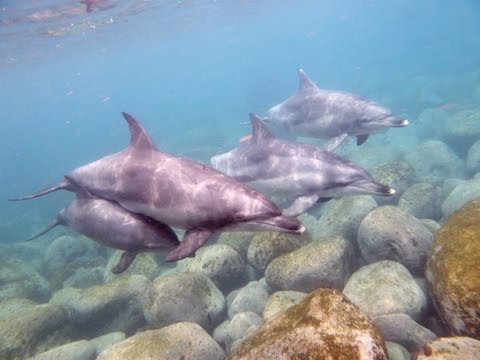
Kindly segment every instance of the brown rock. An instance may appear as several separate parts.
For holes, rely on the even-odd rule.
[[[371,320],[365,315],[340,292],[332,289],[318,289],[307,296],[303,301],[268,321],[241,344],[231,356],[231,360],[261,359],[265,360],[302,359],[343,359],[347,360],[364,359],[387,359],[385,343],[379,332]]]
[[[480,198],[476,198],[460,209],[447,219],[440,230],[436,234],[427,261],[426,280],[436,309],[452,335],[464,335],[480,339],[480,216]]]
[[[451,337],[449,338],[439,338],[428,344],[424,348],[422,352],[418,355],[417,360],[476,360],[480,358],[480,341],[466,337]]]

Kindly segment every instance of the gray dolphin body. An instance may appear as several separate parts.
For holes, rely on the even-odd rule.
[[[131,140],[130,145],[124,150],[78,168],[73,171],[61,182],[31,195],[13,200],[22,200],[43,195],[59,189],[71,189],[69,178],[95,196],[114,201],[127,210],[144,215],[171,226],[187,230],[181,244],[166,256],[166,261],[178,260],[191,255],[208,240],[214,231],[221,230],[274,231],[300,233],[304,232],[304,226],[295,218],[283,216],[281,211],[273,202],[257,191],[209,167],[183,158],[170,155],[159,151],[142,126],[130,114],[122,113],[130,126]]]
[[[229,152],[212,157],[210,162],[214,168],[240,181],[245,182],[268,195],[287,199],[293,202],[289,208],[284,211],[285,215],[296,216],[306,211],[320,199],[359,194],[386,195],[391,195],[396,192],[391,188],[375,182],[368,172],[351,162],[337,155],[314,146],[293,142],[276,137],[259,117],[250,114],[253,131],[252,139]]]
[[[358,145],[364,144],[370,133],[392,127],[403,127],[408,125],[408,121],[395,116],[387,109],[374,102],[350,93],[320,89],[308,77],[303,70],[298,69],[299,87],[296,93],[281,103],[268,110],[267,119],[273,123],[282,127],[294,135],[308,137],[328,139],[327,150],[333,151],[349,136],[356,136]]]
[[[114,202],[93,196],[85,190],[75,185],[74,180],[68,179],[71,187],[76,192],[76,198],[66,207],[60,211],[55,220],[49,227],[28,240],[32,240],[44,234],[57,225],[67,226],[101,244],[124,251],[117,265],[112,269],[112,273],[120,273],[126,270],[139,252],[146,251],[153,251],[170,250],[180,244],[176,234],[169,226],[143,215],[137,214],[124,209]]]

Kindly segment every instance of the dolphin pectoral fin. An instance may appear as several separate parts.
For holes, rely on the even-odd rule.
[[[357,140],[357,146],[360,146],[361,145],[368,139],[369,135],[370,134],[361,134],[363,135],[358,135],[356,136]]]
[[[209,239],[212,234],[212,231],[207,229],[200,229],[191,229],[187,230],[181,243],[165,257],[165,262],[175,261],[191,256],[197,250]]]
[[[118,262],[112,269],[112,273],[117,274],[119,274],[125,271],[131,264],[135,258],[138,253],[137,251],[127,251],[123,252]]]
[[[319,196],[315,194],[316,195],[304,196],[298,197],[288,208],[283,211],[283,214],[288,216],[295,217],[307,211],[318,201],[319,197]]]
[[[332,152],[341,145],[341,144],[348,136],[348,134],[344,133],[330,139],[329,140],[327,143],[326,150],[330,152]]]

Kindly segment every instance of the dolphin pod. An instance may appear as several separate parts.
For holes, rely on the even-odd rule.
[[[305,73],[302,69],[298,69],[299,87],[296,93],[281,103],[268,110],[267,119],[274,124],[278,125],[294,135],[316,138],[328,139],[327,150],[333,151],[349,136],[356,136],[358,145],[364,144],[370,133],[393,127],[403,127],[408,125],[408,120],[398,118],[387,109],[374,102],[368,100],[357,95],[345,92],[320,89],[315,84]]]
[[[214,156],[210,159],[212,167],[240,181],[244,182],[269,196],[275,196],[286,199],[292,203],[283,213],[292,216],[297,216],[305,212],[320,199],[331,198],[346,195],[366,194],[375,195],[394,195],[395,190],[387,186],[375,182],[368,172],[349,161],[335,154],[310,145],[293,142],[276,137],[258,116],[250,113],[250,118],[252,126],[252,138],[238,147],[226,153]]]
[[[60,189],[73,190],[80,188],[94,196],[117,203],[120,207],[133,213],[144,215],[164,225],[165,229],[170,226],[186,229],[182,242],[164,257],[166,261],[174,261],[190,256],[208,240],[216,230],[273,231],[299,233],[304,232],[304,226],[295,218],[283,215],[280,209],[268,198],[246,185],[211,168],[187,159],[167,154],[158,150],[154,143],[140,123],[129,114],[122,113],[130,128],[131,140],[129,145],[126,149],[75,169],[56,184],[33,194],[11,200],[23,200],[38,197]],[[95,236],[95,220],[78,213],[74,216],[84,219],[81,232]],[[101,242],[108,242],[96,239]]]

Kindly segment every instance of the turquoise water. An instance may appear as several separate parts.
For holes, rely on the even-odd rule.
[[[410,119],[414,127],[416,117],[426,108],[448,103],[466,103],[476,82],[472,74],[480,64],[480,4],[475,1],[424,1],[339,1],[335,2],[319,1],[164,1],[117,1],[111,9],[85,13],[81,4],[49,1],[1,2],[0,43],[0,101],[2,112],[0,198],[6,199],[55,181],[63,174],[78,166],[123,148],[129,139],[127,129],[120,115],[121,110],[130,112],[143,122],[162,150],[205,161],[213,154],[227,151],[248,131],[240,125],[251,111],[261,114],[294,92],[297,86],[296,68],[304,68],[320,87],[351,91],[378,101]],[[69,198],[67,194],[57,194],[26,204],[5,203],[0,208],[2,226],[21,239],[31,231],[31,217],[51,218]],[[418,78],[436,90],[434,97],[424,100],[407,92]],[[48,11],[58,14],[39,21],[33,14]]]

